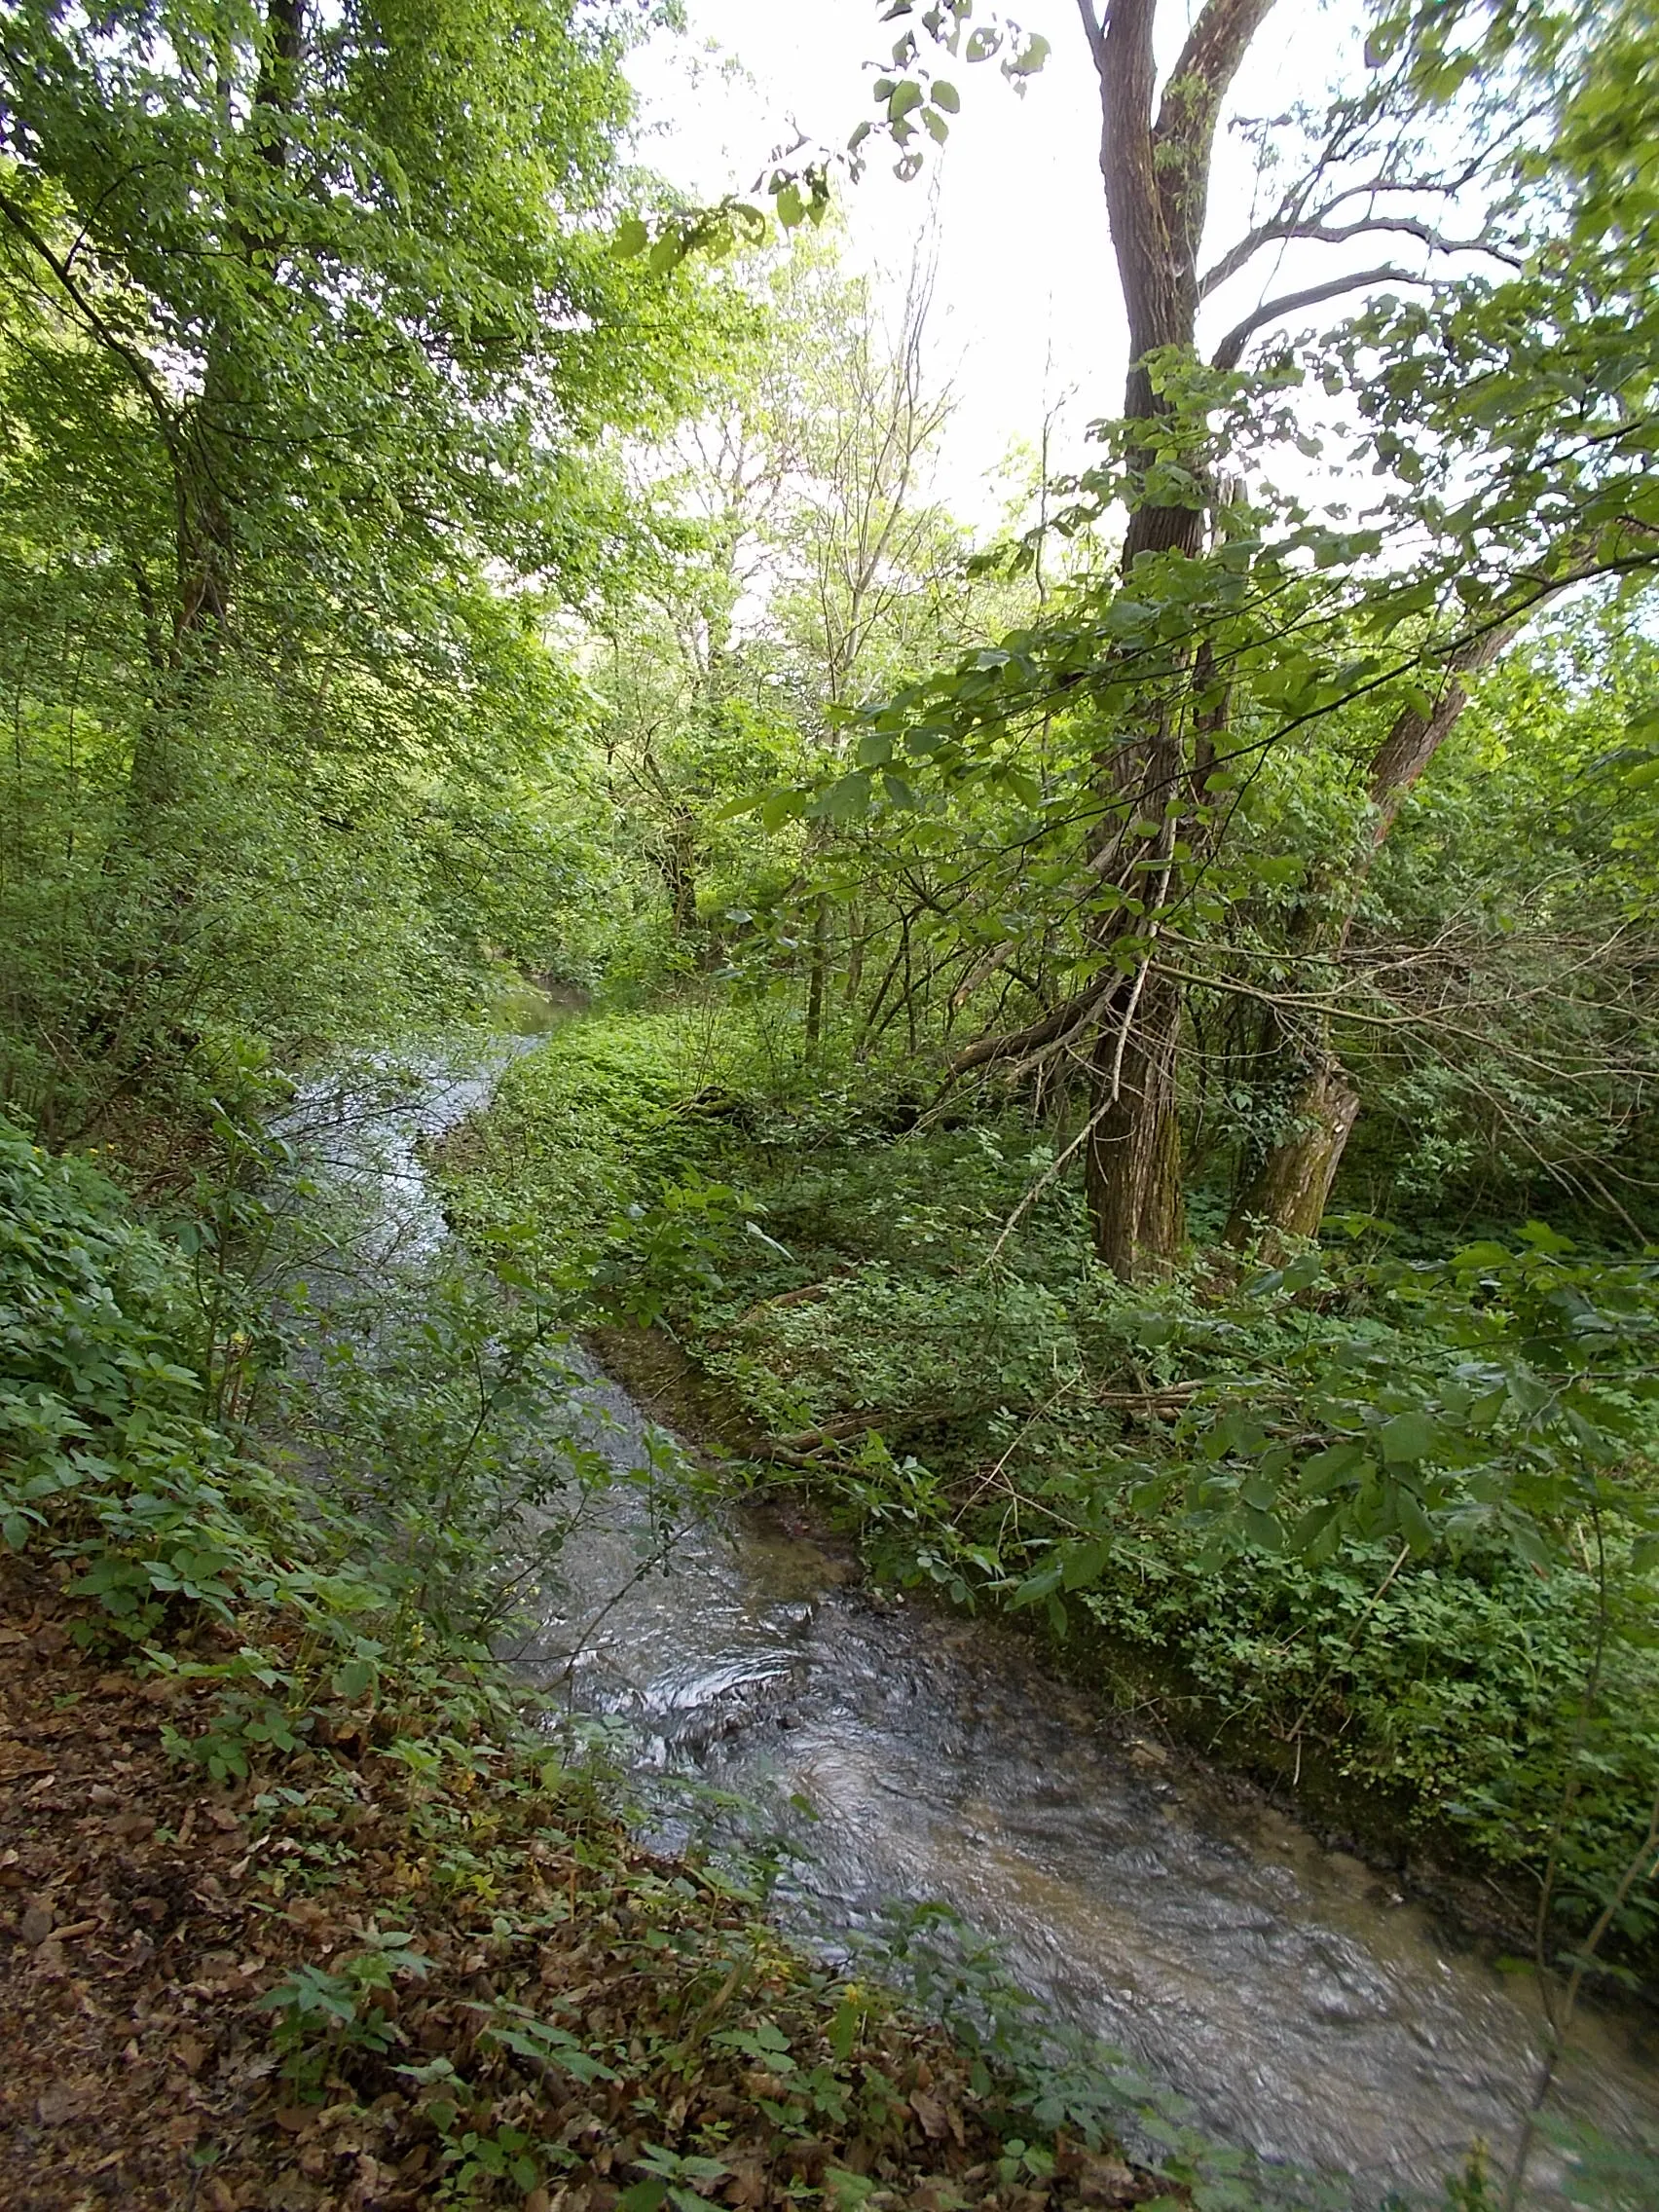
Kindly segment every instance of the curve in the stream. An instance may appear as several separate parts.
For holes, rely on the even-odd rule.
[[[1029,1646],[993,1624],[870,1602],[835,1554],[766,1515],[742,1510],[687,1530],[665,1571],[641,1575],[641,1508],[621,1484],[611,1504],[580,1524],[520,1663],[534,1678],[566,1681],[577,1706],[636,1722],[643,1761],[685,1766],[756,1802],[772,1826],[801,1835],[801,1880],[823,1930],[866,1926],[884,1900],[940,1898],[1002,1942],[1012,1971],[1066,2019],[1103,2036],[1194,2101],[1206,2123],[1265,2155],[1433,2195],[1476,2136],[1506,2148],[1536,2061],[1538,2023],[1531,1988],[1455,1941],[1374,1873],[1154,1743],[1129,1739],[1043,1671]],[[461,1074],[436,1068],[414,1102],[333,1129],[332,1172],[384,1181],[388,1242],[407,1254],[441,1238],[441,1215],[424,1186],[417,1138],[436,1134],[481,1104],[512,1047],[489,1064]],[[1618,2137],[1659,2122],[1659,2053],[1635,2016],[1587,2016],[1561,2090],[1561,2107]],[[640,1463],[648,1424],[624,1393],[596,1373],[570,1418],[620,1469]],[[1539,2201],[1556,2178],[1540,2161]]]

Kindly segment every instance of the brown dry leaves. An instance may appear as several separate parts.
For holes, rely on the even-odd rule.
[[[304,1802],[255,1808],[255,1787],[229,1793],[163,1754],[163,1723],[190,1732],[201,1693],[85,1655],[72,1633],[81,1617],[49,1576],[0,1561],[0,2201],[17,2212],[153,2212],[189,2203],[226,2212],[350,2212],[434,2203],[445,2147],[431,2110],[436,2091],[396,2069],[446,2059],[465,2083],[457,2129],[514,2130],[542,2148],[535,2186],[485,2180],[473,2200],[564,2212],[611,2212],[645,2144],[719,2157],[725,2172],[698,2186],[732,2212],[794,2204],[835,2168],[878,2184],[877,2209],[996,2203],[1009,2212],[1040,2212],[1047,2195],[996,2186],[998,2139],[946,2039],[876,2005],[839,2080],[846,2110],[779,2120],[791,2086],[717,2038],[764,2018],[784,2029],[802,2071],[829,2064],[828,2027],[838,1998],[740,1907],[637,1850],[607,1819],[511,1780],[504,1753],[424,1782],[384,1752],[371,1715],[324,1715],[319,1747],[275,1775]],[[430,1969],[376,1993],[399,2039],[387,2053],[343,2052],[310,2099],[282,2078],[259,1997],[299,1965],[335,1970],[371,1924],[407,1931]],[[586,2083],[480,2038],[498,2001],[569,2029],[619,2078]],[[1054,2201],[1128,2205],[1155,2192],[1151,2178],[1110,2158],[1064,2153]],[[442,1880],[444,1836],[477,1877]]]

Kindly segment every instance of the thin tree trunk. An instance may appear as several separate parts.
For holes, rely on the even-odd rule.
[[[1333,1050],[1330,1016],[1324,1016],[1312,1045],[1300,1047],[1308,1067],[1294,1098],[1294,1131],[1265,1155],[1236,1195],[1226,1234],[1229,1242],[1241,1245],[1256,1231],[1306,1237],[1315,1236],[1362,1101]],[[1515,621],[1496,625],[1447,656],[1445,682],[1426,715],[1412,706],[1400,711],[1372,760],[1367,791],[1374,810],[1365,846],[1348,874],[1341,908],[1324,926],[1323,946],[1335,957],[1347,946],[1366,878],[1408,795],[1458,721],[1469,697],[1462,678],[1487,668],[1521,627]],[[1299,1049],[1287,1033],[1283,1044],[1287,1053]],[[1308,950],[1320,949],[1317,935],[1308,939]]]
[[[815,903],[805,1021],[805,1044],[808,1056],[816,1055],[822,1044],[829,962],[830,905],[828,895],[821,893]]]

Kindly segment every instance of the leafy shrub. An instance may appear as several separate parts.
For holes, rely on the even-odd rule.
[[[263,1466],[237,1458],[207,1418],[205,1382],[178,1356],[197,1322],[189,1275],[182,1256],[129,1217],[118,1191],[87,1163],[49,1157],[13,1125],[0,1121],[0,1532],[14,1551],[44,1535],[82,1567],[78,1584],[133,1637],[147,1634],[171,1603],[199,1604],[225,1621],[242,1599],[270,1602],[307,1555],[306,1520],[291,1486]]]

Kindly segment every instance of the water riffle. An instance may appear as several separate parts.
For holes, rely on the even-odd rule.
[[[1541,2029],[1533,1992],[1353,1857],[1328,1850],[1251,1792],[1124,1725],[1045,1671],[1027,1642],[993,1623],[871,1596],[837,1550],[778,1510],[736,1510],[681,1535],[663,1568],[643,1573],[639,1516],[625,1502],[577,1530],[520,1665],[582,1709],[630,1720],[645,1759],[694,1772],[756,1804],[769,1829],[795,1838],[819,1927],[867,1928],[885,1900],[940,1899],[1000,1942],[1010,1968],[1061,2017],[1101,2036],[1192,2100],[1205,2124],[1272,2158],[1358,2175],[1372,2202],[1387,2188],[1436,2193],[1477,2138],[1506,2149],[1536,2068]],[[1586,2015],[1560,2092],[1560,2106],[1619,2136],[1659,2118],[1659,2055],[1635,2013]],[[638,1448],[642,1417],[618,1387],[596,1376],[583,1427],[625,1462]],[[1555,2176],[1547,2156],[1537,2165],[1540,2199]]]
[[[845,1557],[777,1513],[736,1508],[688,1523],[658,1565],[636,1491],[622,1484],[578,1524],[517,1664],[579,1710],[627,1720],[642,1764],[691,1772],[754,1804],[761,1824],[799,1842],[796,1880],[822,1932],[866,1928],[886,1900],[940,1899],[1000,1942],[1013,1972],[1065,2020],[1101,2035],[1193,2102],[1205,2125],[1272,2158],[1353,2175],[1372,2203],[1388,2188],[1434,2194],[1476,2137],[1506,2149],[1536,2068],[1541,2030],[1535,1994],[1366,1867],[1150,1737],[1135,1737],[1046,1673],[1028,1644],[990,1623],[870,1597]],[[434,1069],[412,1101],[334,1124],[326,1152],[336,1173],[385,1189],[385,1242],[407,1258],[441,1241],[442,1218],[424,1182],[420,1144],[479,1106],[503,1059],[471,1070]],[[1559,2108],[1622,2138],[1659,2123],[1659,2052],[1638,2014],[1587,2014],[1558,2094]],[[564,1418],[622,1472],[645,1456],[648,1423],[625,1393],[587,1365]],[[1538,2164],[1535,2200],[1549,2201],[1559,2173],[1546,2156]]]

